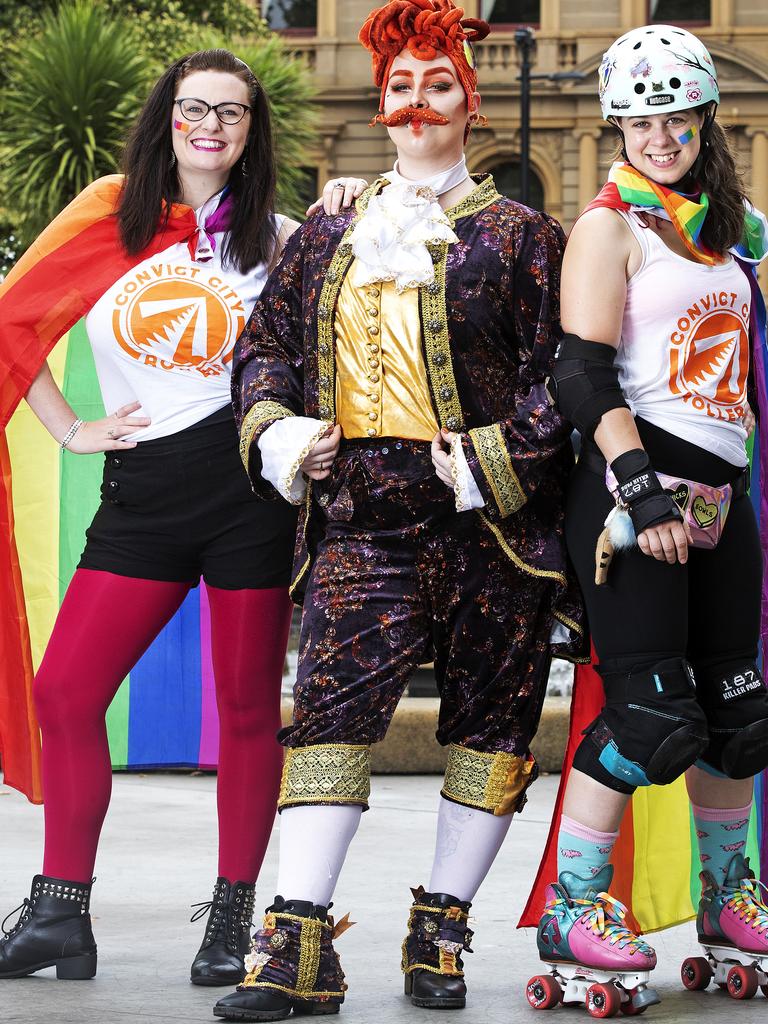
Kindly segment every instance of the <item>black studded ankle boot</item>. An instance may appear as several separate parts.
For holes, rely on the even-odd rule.
[[[457,899],[449,894],[427,892],[420,887],[412,890],[414,902],[410,910],[407,934],[402,946],[402,969],[405,975],[404,988],[413,1005],[426,1008],[463,1008],[466,1002],[466,989],[461,953],[471,952],[470,945],[473,932],[468,928],[468,914],[471,904]]]
[[[254,883],[230,882],[225,878],[219,876],[213,891],[213,899],[209,902],[193,905],[199,908],[190,920],[195,922],[208,911],[208,918],[203,942],[192,964],[190,980],[194,984],[206,986],[236,985],[243,981],[245,974],[244,957],[249,947],[254,904]]]
[[[0,979],[23,977],[55,965],[57,978],[64,980],[83,980],[93,978],[97,967],[97,949],[92,930],[89,906],[92,883],[74,882],[36,874],[33,879],[29,898],[18,908],[19,916],[15,924],[7,932],[4,925],[16,911],[12,911],[2,923],[3,934],[0,938]]]

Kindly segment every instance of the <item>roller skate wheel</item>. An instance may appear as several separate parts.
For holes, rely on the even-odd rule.
[[[758,977],[755,968],[751,966],[735,965],[729,971],[727,977],[727,992],[734,999],[751,999],[756,993],[758,986]]]
[[[588,1014],[595,1018],[601,1019],[613,1017],[618,1013],[621,1006],[621,994],[613,983],[596,983],[591,985],[586,994],[585,1003]]]
[[[629,994],[629,999],[621,1003],[621,1012],[623,1015],[630,1016],[638,1015],[644,1013],[647,1008],[647,1005],[636,1006],[632,1000],[634,994],[636,990],[632,990]]]
[[[551,975],[536,976],[529,981],[526,990],[526,996],[529,1003],[533,1008],[543,1010],[552,1008],[560,1003],[563,997],[563,990],[556,978]]]
[[[712,979],[713,973],[710,965],[707,959],[703,957],[693,957],[685,959],[681,967],[681,979],[685,988],[691,991],[694,991],[706,989]]]

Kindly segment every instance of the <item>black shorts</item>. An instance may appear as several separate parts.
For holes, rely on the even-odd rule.
[[[138,578],[196,584],[201,576],[212,586],[224,589],[264,589],[289,585],[298,511],[282,499],[267,502],[254,496],[239,456],[238,437],[231,409],[225,408],[192,427],[160,439],[140,442],[136,448],[106,453],[100,506],[86,534],[86,545],[78,567]]]

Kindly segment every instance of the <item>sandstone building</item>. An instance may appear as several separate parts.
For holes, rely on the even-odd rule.
[[[764,0],[463,0],[466,13],[491,20],[494,31],[477,49],[481,92],[489,126],[474,132],[466,154],[471,171],[492,170],[499,190],[515,198],[519,175],[520,119],[519,58],[514,36],[516,26],[531,25],[536,35],[534,75],[578,70],[586,76],[580,81],[533,80],[530,147],[532,178],[531,203],[551,213],[568,228],[583,205],[593,197],[605,178],[614,147],[615,132],[601,120],[597,96],[597,67],[607,46],[622,32],[647,22],[670,23],[689,28],[703,39],[716,60],[721,84],[721,118],[730,128],[755,203],[768,210],[768,2]],[[357,32],[375,0],[262,0],[262,13],[313,71],[322,108],[321,145],[306,161],[309,191],[330,176],[349,174],[371,178],[392,164],[394,151],[382,127],[367,127],[377,105],[377,92],[371,84],[369,56],[357,42]]]

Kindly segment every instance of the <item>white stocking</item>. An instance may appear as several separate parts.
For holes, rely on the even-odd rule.
[[[277,888],[277,893],[287,900],[305,900],[317,905],[327,906],[332,896],[351,841],[357,831],[363,807],[356,805],[336,806],[303,806],[287,808],[280,813],[280,849]]]
[[[440,797],[435,854],[428,891],[449,894],[462,901],[472,901],[487,874],[503,842],[511,822],[512,815],[495,816],[486,812],[456,804]]]

